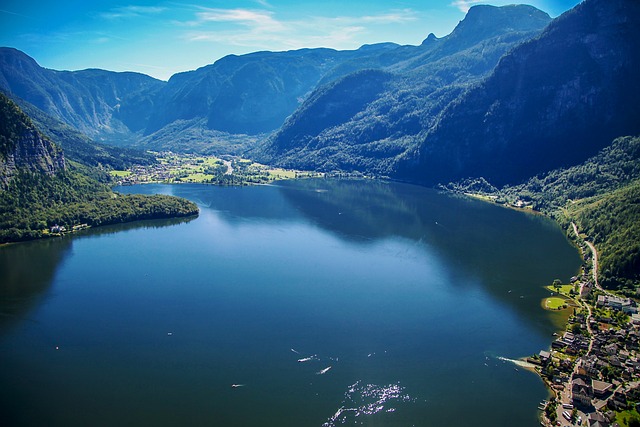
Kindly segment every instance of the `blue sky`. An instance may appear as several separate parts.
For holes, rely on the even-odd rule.
[[[329,0],[308,2],[303,0],[238,0],[234,1],[202,0],[180,1],[114,0],[1,0],[0,5],[0,46],[16,47],[31,56],[42,66],[59,70],[98,68],[116,71],[136,71],[166,80],[174,73],[191,70],[211,63],[227,54],[242,54],[262,50],[280,51],[308,47],[326,47],[338,49],[355,49],[362,45],[387,41],[403,44],[419,44],[431,31],[439,37],[447,35],[464,16],[469,7],[476,3],[499,5],[512,4],[514,0],[481,2],[476,0]],[[532,0],[527,2],[555,17],[577,4],[580,0]]]

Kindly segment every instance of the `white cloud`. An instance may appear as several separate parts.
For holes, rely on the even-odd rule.
[[[187,25],[193,29],[183,34],[188,41],[203,41],[225,43],[239,46],[273,50],[278,49],[290,49],[325,46],[341,49],[356,48],[358,36],[373,31],[374,27],[391,24],[395,25],[417,20],[417,14],[409,9],[395,10],[376,15],[327,17],[323,16],[314,16],[304,20],[279,20],[272,11],[249,9],[202,9],[195,14],[196,19],[182,24]]]
[[[266,11],[246,9],[206,9],[196,14],[197,20],[191,25],[199,25],[211,22],[234,23],[246,26],[262,31],[280,31],[284,29],[283,24],[273,18],[273,13]]]
[[[149,6],[144,6],[128,5],[130,6],[118,7],[114,8],[106,12],[100,14],[101,17],[105,19],[112,20],[116,19],[133,18],[142,16],[155,15],[163,12],[167,9],[163,7]]]
[[[451,6],[457,7],[461,12],[467,13],[470,8],[474,5],[476,4],[485,3],[485,1],[481,0],[454,0],[451,4]]]
[[[267,8],[273,8],[273,7],[268,1],[264,0],[254,0],[261,6]]]

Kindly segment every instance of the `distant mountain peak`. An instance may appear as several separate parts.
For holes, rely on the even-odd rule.
[[[546,13],[530,5],[510,5],[501,7],[486,5],[476,5],[471,7],[465,17],[455,28],[449,37],[456,38],[483,37],[484,39],[492,33],[499,34],[506,30],[511,31],[528,31],[537,30],[551,21],[551,17]]]
[[[435,35],[434,33],[430,33],[427,37],[428,38],[424,39],[421,45],[424,46],[426,46],[438,41],[439,40]]]

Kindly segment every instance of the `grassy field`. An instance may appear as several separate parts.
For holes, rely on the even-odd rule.
[[[635,419],[640,420],[640,414],[634,410],[628,410],[626,411],[618,412],[616,415],[616,422],[618,422],[619,423],[621,427],[628,427],[631,425],[629,421]]]
[[[276,168],[274,169],[268,169],[268,171],[269,175],[275,179],[291,179],[296,178],[296,171],[280,169]]]
[[[574,286],[569,284],[562,284],[560,288],[559,293],[566,296],[570,296],[570,292],[574,289]],[[547,289],[553,292],[557,292],[556,288],[552,285],[546,286],[546,290]]]
[[[545,301],[544,305],[546,309],[553,310],[557,310],[561,308],[563,308],[563,306],[567,305],[567,300],[563,298],[559,297],[550,297],[545,299]]]
[[[129,171],[112,171],[111,175],[121,183],[142,183],[161,182],[172,183],[176,182],[201,183],[208,183],[224,185],[240,185],[263,184],[275,180],[291,179],[309,177],[320,177],[324,174],[313,172],[289,170],[278,168],[272,168],[249,160],[236,157],[225,157],[225,160],[211,156],[205,156],[185,154],[165,153],[153,153],[158,161],[156,165],[146,166],[135,166]]]

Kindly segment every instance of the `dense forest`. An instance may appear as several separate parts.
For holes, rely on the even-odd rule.
[[[567,209],[567,217],[575,221],[582,232],[586,233],[596,246],[600,253],[599,262],[599,279],[603,287],[625,290],[632,295],[640,281],[640,180],[637,181],[609,194],[588,198],[571,204]]]
[[[15,104],[0,92],[0,243],[26,240],[50,236],[52,232],[71,231],[90,226],[97,226],[146,219],[166,218],[190,216],[198,213],[198,207],[189,201],[169,196],[122,195],[114,192],[105,184],[99,182],[96,178],[104,175],[99,169],[72,161],[66,162],[59,147],[39,133],[29,117]]]
[[[138,220],[183,217],[197,214],[198,210],[196,205],[183,199],[161,195],[146,196],[140,195],[124,195],[113,192],[106,186],[82,174],[81,169],[72,165],[68,170],[53,177],[48,177],[42,174],[22,173],[14,178],[7,189],[0,192],[0,243],[33,239],[49,236],[52,226],[63,226],[68,231],[72,231],[75,227],[96,226],[127,222]]]

